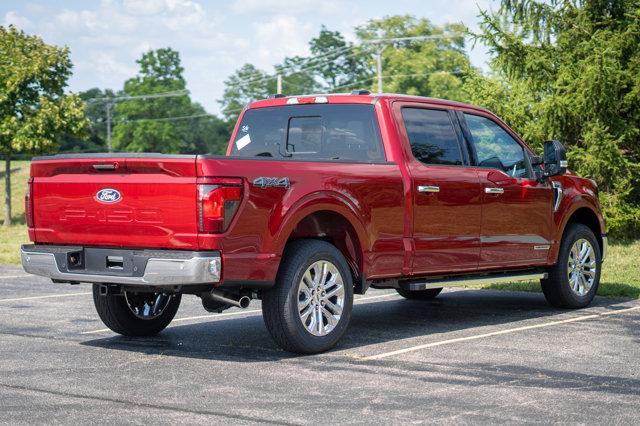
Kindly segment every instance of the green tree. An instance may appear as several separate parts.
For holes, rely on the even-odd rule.
[[[309,42],[311,56],[305,57],[298,56],[285,58],[282,63],[274,66],[274,73],[270,74],[251,64],[245,64],[225,81],[225,88],[222,98],[219,102],[224,116],[228,122],[235,122],[243,107],[253,101],[267,98],[277,92],[277,74],[282,77],[282,90],[284,94],[310,94],[348,86],[363,79],[373,74],[369,63],[369,53],[345,41],[341,33],[329,31],[323,26],[318,36]]]
[[[85,114],[90,123],[87,137],[81,137],[69,134],[62,135],[59,140],[59,152],[107,152],[107,147],[106,100],[118,96],[112,90],[108,89],[102,90],[98,88],[94,88],[78,93],[78,96],[86,103]],[[118,117],[114,116],[113,120],[117,121]]]
[[[225,80],[225,89],[222,98],[219,102],[224,116],[228,122],[235,123],[239,114],[246,105],[253,101],[267,98],[277,92],[277,75],[281,74],[283,92],[290,94],[304,94],[313,93],[320,87],[315,79],[315,74],[307,59],[302,57],[285,58],[284,62],[275,66],[275,71],[272,75],[250,64],[245,64],[232,75]]]
[[[503,0],[499,12],[482,12],[481,33],[476,36],[491,48],[494,75],[486,79],[472,75],[464,85],[471,101],[493,109],[508,119],[511,125],[535,146],[540,146],[544,139],[561,139],[567,147],[571,168],[597,181],[600,189],[600,199],[611,234],[619,236],[637,235],[640,227],[640,77],[640,2],[636,0],[553,0],[546,2],[523,0]]]
[[[0,151],[5,159],[5,226],[11,225],[11,158],[16,152],[37,153],[47,152],[56,148],[58,136],[63,133],[81,134],[88,124],[84,114],[84,104],[78,96],[73,94],[65,95],[64,90],[72,68],[68,48],[62,48],[45,44],[40,38],[28,35],[12,26],[0,28]]]
[[[461,24],[447,24],[441,27],[435,25],[425,18],[418,18],[408,15],[399,15],[371,20],[366,24],[356,28],[356,33],[363,43],[373,39],[384,39],[423,36],[429,36],[433,39],[390,41],[370,45],[372,52],[382,47],[382,63],[384,87],[384,92],[401,93],[464,101],[466,94],[463,89],[463,81],[466,74],[470,71],[471,67],[465,48],[466,27]],[[377,92],[377,83],[372,77],[370,87]]]
[[[235,73],[225,80],[225,89],[222,98],[219,102],[224,117],[229,121],[235,121],[242,110],[249,102],[260,99],[265,99],[271,94],[276,93],[276,76],[270,75],[251,64],[247,63],[240,68]]]
[[[319,35],[311,40],[309,44],[312,57],[308,61],[308,66],[314,67],[315,72],[323,81],[323,85],[326,90],[331,91],[335,88],[349,87],[357,85],[371,77],[374,72],[370,62],[370,55],[367,50],[346,41],[340,32],[327,30],[326,26],[322,26]],[[319,58],[314,60],[313,57]]]
[[[226,140],[222,135],[226,133],[227,124],[218,118],[207,113],[202,106],[191,101],[187,91],[179,54],[170,48],[147,51],[137,62],[140,66],[139,74],[125,82],[123,95],[117,102],[114,108],[115,115],[113,133],[113,145],[115,149],[136,152],[187,153],[222,153]]]

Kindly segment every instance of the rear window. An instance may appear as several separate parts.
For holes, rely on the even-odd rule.
[[[379,162],[386,161],[373,105],[321,105],[304,105],[251,109],[245,113],[238,129],[231,153],[232,157],[271,157],[276,159],[301,160],[346,160],[360,162]]]

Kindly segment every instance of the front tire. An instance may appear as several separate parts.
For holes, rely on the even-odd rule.
[[[266,327],[277,344],[286,351],[302,354],[312,354],[326,351],[335,346],[346,330],[350,320],[353,301],[353,283],[349,267],[343,255],[332,245],[326,242],[317,240],[298,240],[289,244],[285,250],[282,264],[278,273],[275,286],[262,294],[262,310]]]
[[[105,325],[114,332],[127,336],[150,336],[158,333],[168,326],[173,319],[179,307],[181,299],[181,294],[173,294],[142,292],[135,293],[124,291],[122,295],[100,295],[100,285],[93,284],[93,298],[97,313]]]
[[[588,306],[596,295],[599,284],[602,261],[600,247],[591,229],[582,224],[572,224],[566,230],[562,240],[556,265],[548,269],[548,278],[541,280],[543,292],[548,303],[555,307],[576,309]]]

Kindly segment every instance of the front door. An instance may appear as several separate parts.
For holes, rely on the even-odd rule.
[[[483,115],[466,113],[459,116],[462,122],[466,124],[465,133],[470,140],[472,157],[478,167],[477,171],[483,189],[480,269],[532,266],[546,263],[552,237],[552,216],[554,192],[550,182],[541,183],[534,178],[528,158],[528,150],[505,128],[491,117]]]
[[[432,109],[412,104],[397,106],[397,113],[404,123],[405,155],[412,182],[413,216],[413,233],[414,253],[412,263],[412,271],[414,275],[445,273],[477,270],[480,252],[481,201],[482,195],[477,170],[467,165],[468,156],[463,144],[461,134],[457,129],[456,117],[452,112],[441,109]]]

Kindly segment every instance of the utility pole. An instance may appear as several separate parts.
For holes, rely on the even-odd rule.
[[[383,48],[382,44],[379,44],[378,47],[376,54],[376,61],[378,89],[378,93],[383,93],[383,87],[382,66],[382,52]]]
[[[396,37],[394,38],[382,38],[366,40],[361,42],[362,45],[371,44],[377,44],[376,57],[376,67],[378,91],[379,93],[383,93],[382,57],[382,53],[385,47],[385,43],[390,43],[404,41],[436,40],[448,37],[444,35],[426,35],[424,36]]]
[[[112,151],[111,133],[111,126],[112,122],[111,109],[113,104],[112,104],[110,100],[109,99],[106,103],[106,114],[107,136],[107,149],[110,154],[113,150]]]
[[[277,94],[281,94],[283,93],[282,88],[282,76],[281,74],[277,74],[277,87],[276,92]]]
[[[105,103],[107,134],[107,148],[108,152],[113,152],[112,141],[112,107],[118,102],[137,99],[142,100],[151,99],[173,97],[186,96],[190,93],[185,89],[175,91],[141,95],[127,96],[119,96],[113,97],[107,96],[88,99],[87,102],[105,102]]]

